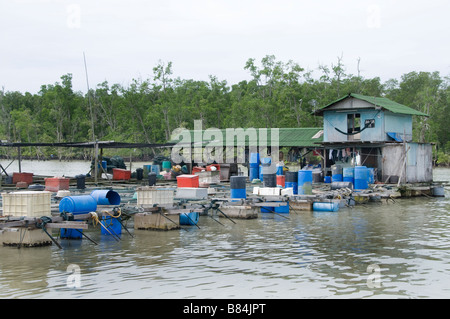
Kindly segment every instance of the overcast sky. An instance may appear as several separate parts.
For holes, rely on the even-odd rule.
[[[231,85],[250,78],[248,71],[244,70],[245,61],[253,57],[259,62],[264,55],[272,54],[282,61],[293,60],[318,77],[320,73],[317,69],[320,64],[330,65],[337,62],[337,57],[342,55],[347,73],[357,74],[357,58],[361,59],[360,65],[361,75],[366,78],[380,76],[383,81],[400,76],[411,71],[439,71],[442,76],[450,75],[450,0],[413,1],[393,0],[342,0],[338,1],[324,0],[275,0],[172,0],[168,1],[138,0],[121,1],[117,0],[0,0],[0,85],[5,91],[38,92],[41,85],[59,82],[62,75],[72,72],[74,89],[86,92],[86,81],[83,57],[83,51],[86,56],[90,88],[106,80],[111,84],[117,83],[127,86],[133,78],[152,79],[152,69],[160,60],[164,62],[172,61],[174,76],[184,79],[207,80],[211,74]]]

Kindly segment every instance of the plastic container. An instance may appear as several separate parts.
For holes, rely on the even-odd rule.
[[[59,206],[59,212],[78,213],[84,213],[95,212],[97,208],[97,200],[90,195],[80,195],[78,196],[69,196],[65,197],[60,201]]]
[[[332,165],[332,181],[335,182],[339,182],[343,181],[343,170],[341,165],[337,164],[336,165]]]
[[[368,171],[367,167],[363,166],[356,166],[354,170],[354,189],[362,190],[363,189],[367,189],[368,187]]]
[[[59,206],[59,211],[64,212],[76,214],[80,214],[92,212],[95,212],[97,208],[97,200],[90,195],[80,195],[78,196],[69,196],[65,197],[60,201]],[[77,239],[81,239],[83,230],[81,229],[69,229],[61,228],[60,235],[61,238]]]
[[[281,165],[277,165],[277,168],[276,175],[284,175],[284,166]]]
[[[45,190],[53,192],[56,192],[60,190],[67,190],[69,189],[69,185],[70,179],[61,177],[54,177],[52,178],[45,178]]]
[[[261,209],[261,213],[269,213],[274,212],[274,207],[268,206],[262,206]]]
[[[246,197],[246,189],[230,189],[230,194],[231,198],[238,199],[245,199]]]
[[[343,182],[349,182],[354,183],[354,167],[344,167],[343,170]]]
[[[33,183],[33,173],[22,173],[14,172],[13,175],[12,179],[12,183],[15,184],[19,182],[24,182],[28,184],[29,185]]]
[[[324,183],[331,183],[331,176],[325,176],[324,179]]]
[[[286,190],[288,188],[292,188],[293,190],[293,194],[296,195],[298,194],[298,182],[287,182],[286,180],[285,185]]]
[[[432,187],[432,196],[439,197],[444,197],[445,195],[445,193],[444,186],[436,186]]]
[[[107,215],[103,215],[101,221],[104,227],[100,226],[102,235],[117,236],[121,237],[122,228],[121,221],[121,217],[114,217]]]
[[[168,172],[169,170],[170,172],[171,166],[171,162],[169,161],[163,161],[162,164],[162,169]]]
[[[198,188],[199,186],[199,176],[197,175],[190,175],[184,174],[186,175],[180,175],[176,177],[177,179],[177,186],[179,187],[183,187]]]
[[[265,157],[267,158],[261,158],[261,165],[264,166],[270,166],[271,164],[271,158],[269,157]]]
[[[154,165],[151,165],[150,172],[152,172],[156,174],[157,175],[161,174],[160,173],[160,165],[156,165],[158,164]]]
[[[173,189],[153,187],[141,187],[136,189],[137,201],[137,205],[147,205],[152,206],[156,204],[163,205],[173,205],[174,201],[174,191]]]
[[[199,212],[192,212],[188,213],[181,213],[179,216],[179,221],[180,225],[197,225],[199,220]]]
[[[298,183],[298,173],[297,171],[293,172],[292,171],[288,171],[285,173],[286,179],[285,177],[285,182],[291,182]]]
[[[85,177],[86,179],[85,175],[80,174],[80,175],[75,176],[77,185],[77,189],[85,189]]]
[[[143,179],[143,169],[141,168],[137,168],[136,171],[136,179],[139,181]]]
[[[286,204],[281,206],[275,207],[274,208],[274,212],[277,213],[289,213],[289,205],[287,202]]]
[[[113,180],[129,180],[131,177],[131,171],[123,169],[115,168],[113,168]]]
[[[259,179],[259,166],[257,167],[249,167],[249,180],[250,182],[254,180],[255,179]]]
[[[284,188],[285,186],[285,177],[287,176],[283,175],[277,175],[276,177],[276,181],[277,187],[280,187]]]
[[[250,167],[259,167],[260,163],[260,160],[259,153],[250,153],[250,157],[249,161]]]
[[[157,176],[156,173],[152,172],[151,171],[148,175],[148,184],[149,186],[153,186],[155,185],[157,180]]]
[[[335,212],[339,210],[339,206],[340,206],[338,202],[314,202],[313,205],[313,211],[324,211]]]
[[[299,170],[298,173],[298,194],[305,195],[311,195],[312,193],[312,181],[313,179],[312,174],[312,170]]]
[[[2,194],[3,216],[26,217],[34,217],[51,216],[51,192],[45,191],[17,191],[19,192],[3,193]]]
[[[96,200],[98,206],[99,205],[119,205],[121,201],[120,195],[116,192],[111,190],[93,190],[90,195]]]
[[[263,181],[263,167],[261,164],[259,167],[259,178],[262,183]]]
[[[247,180],[246,176],[231,176],[230,179],[230,188],[233,189],[245,189],[246,187],[246,182]]]
[[[264,178],[263,183],[264,187],[275,187],[277,186],[276,179],[276,174],[264,174]]]

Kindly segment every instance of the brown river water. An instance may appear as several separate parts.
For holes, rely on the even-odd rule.
[[[44,247],[26,248],[0,247],[0,298],[150,298],[289,298],[450,298],[450,189],[446,188],[445,197],[400,199],[386,204],[374,203],[341,209],[337,212],[291,212],[288,219],[272,214],[261,214],[259,218],[251,220],[236,220],[236,225],[221,217],[222,226],[207,216],[200,216],[199,227],[191,226],[172,231],[156,231],[134,230],[131,218],[127,225],[134,237],[122,232],[121,241],[100,234],[100,228],[90,228],[85,233],[99,244],[95,246],[87,240],[61,240],[62,251],[55,245]],[[434,180],[439,181],[450,181],[450,169],[440,168],[434,170]],[[79,170],[70,176],[84,173],[89,164],[68,162],[64,165],[79,165]],[[65,171],[52,163],[52,169]]]

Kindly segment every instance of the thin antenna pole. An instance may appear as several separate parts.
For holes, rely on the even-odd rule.
[[[95,137],[94,126],[92,108],[90,96],[90,90],[88,77],[87,66],[86,61],[85,54],[83,51],[84,62],[86,77],[87,87],[88,91],[87,93],[88,97],[88,101],[90,110],[91,124],[92,136],[94,143],[95,141]]]
[[[85,54],[83,51],[84,62],[86,77],[87,86],[88,92],[87,91],[90,113],[91,121],[92,139],[94,140],[91,140],[95,143],[94,154],[94,169],[95,183],[97,186],[98,170],[98,145],[95,137],[94,126],[93,115],[91,102],[90,95],[90,91],[88,77],[87,66],[86,61]]]

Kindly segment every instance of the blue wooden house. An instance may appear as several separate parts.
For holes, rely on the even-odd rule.
[[[351,93],[317,110],[314,114],[323,116],[323,140],[322,145],[325,150],[325,166],[329,167],[331,163],[344,166],[355,165],[362,165],[375,168],[377,180],[384,182],[398,182],[404,183],[427,182],[432,181],[432,148],[430,143],[417,143],[412,141],[413,116],[429,116],[421,112],[383,97],[372,97]]]

